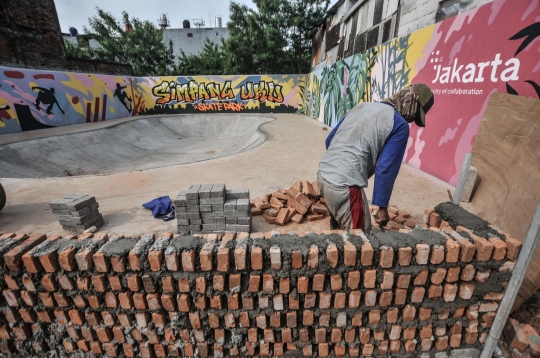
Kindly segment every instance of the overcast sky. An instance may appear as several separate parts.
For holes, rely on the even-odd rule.
[[[160,14],[167,13],[172,28],[181,28],[184,19],[204,19],[206,27],[215,27],[215,16],[221,16],[223,20],[223,26],[225,26],[229,18],[229,0],[181,0],[163,1],[141,0],[91,0],[87,1],[77,0],[55,0],[56,7],[62,32],[67,33],[70,26],[76,27],[79,33],[83,33],[83,26],[88,27],[88,18],[96,14],[96,6],[104,10],[113,14],[116,18],[120,20],[122,15],[122,11],[126,11],[131,17],[135,17],[141,20],[147,20],[157,24],[158,19]],[[244,4],[254,8],[255,6],[251,0],[234,0],[234,2]]]

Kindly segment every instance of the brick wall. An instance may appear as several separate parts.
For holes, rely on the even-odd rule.
[[[115,75],[132,75],[131,65],[109,63],[101,61],[96,61],[72,58],[67,58],[56,10],[54,0],[1,0],[0,5],[0,61],[1,66],[53,70],[68,70],[77,72],[110,74]]]
[[[366,356],[385,355],[411,357],[428,357],[435,352],[479,350],[486,338],[521,246],[518,241],[504,236],[485,239],[462,227],[452,227],[435,212],[427,210],[424,228],[376,233],[367,240],[363,233],[330,232],[280,236],[275,233],[210,234],[203,236],[145,235],[140,238],[86,234],[79,236],[53,237],[6,234],[0,237],[1,282],[0,351],[7,354],[33,355],[53,350],[59,353],[90,352],[112,356],[144,357],[187,356]]]

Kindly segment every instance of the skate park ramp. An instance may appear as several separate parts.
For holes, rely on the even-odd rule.
[[[214,159],[237,154],[254,148],[265,142],[267,135],[259,128],[262,124],[275,120],[275,116],[263,115],[233,114],[198,114],[194,115],[177,115],[138,119],[99,129],[30,140],[15,143],[0,145],[0,177],[9,178],[30,178],[109,174],[129,171],[150,169]]]

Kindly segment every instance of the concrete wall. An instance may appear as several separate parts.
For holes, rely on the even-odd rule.
[[[0,303],[0,351],[5,354],[65,356],[90,352],[97,355],[137,357],[312,356],[373,356],[432,357],[436,354],[469,357],[479,353],[490,329],[521,246],[518,240],[493,238],[488,240],[461,227],[457,233],[435,213],[428,214],[432,229],[382,233],[367,237],[360,230],[351,234],[339,231],[316,234],[279,236],[271,233],[210,234],[201,237],[146,234],[139,238],[105,234],[58,237],[6,234],[0,237],[0,266],[2,299]],[[444,224],[444,232],[437,227]]]
[[[216,43],[221,43],[221,39],[227,39],[229,36],[229,30],[226,28],[180,28],[176,29],[165,29],[163,33],[163,40],[167,45],[170,39],[173,43],[174,56],[180,56],[182,50],[187,54],[196,54],[202,51],[206,39]]]
[[[412,83],[424,83],[431,87],[435,95],[435,104],[427,115],[426,128],[421,128],[412,124],[404,161],[453,185],[457,183],[465,153],[470,152],[491,93],[495,91],[536,98],[540,97],[538,54],[540,50],[538,40],[529,43],[540,14],[540,8],[527,1],[495,0],[495,1],[379,45],[336,62],[340,46],[336,45],[325,53],[325,58],[307,77],[302,107],[305,114],[333,127],[351,109],[362,102],[379,101],[392,95],[402,88]],[[483,72],[478,68],[483,65],[487,66]],[[326,62],[333,64],[328,66],[320,65]]]
[[[327,12],[326,20],[318,29],[323,31],[322,39],[320,31],[314,32],[313,43],[312,70],[318,69],[322,66],[327,66],[352,55],[363,52],[375,46],[399,36],[403,36],[417,30],[436,23],[437,13],[440,7],[440,0],[348,0],[339,2]],[[459,2],[459,13],[466,12],[493,0],[464,0]],[[338,38],[333,38],[338,34]]]
[[[301,102],[301,87],[305,81],[305,75],[264,75],[140,77],[99,75],[91,73],[79,73],[60,71],[48,71],[0,67],[0,105],[8,105],[10,109],[0,111],[0,135],[24,131],[115,119],[142,114],[168,114],[241,112],[264,113],[293,113],[298,110]],[[100,61],[66,59],[65,62],[80,70],[93,69],[97,72],[105,72],[119,68],[117,64],[112,64],[108,67]]]

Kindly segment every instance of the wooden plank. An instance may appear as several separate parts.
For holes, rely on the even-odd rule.
[[[490,98],[473,147],[472,165],[477,168],[480,180],[472,201],[476,214],[498,227],[513,237],[523,242],[540,197],[540,186],[537,181],[540,176],[540,100],[501,93],[493,93]],[[540,287],[540,248],[537,248],[514,306],[516,308]]]
[[[454,191],[453,203],[457,205],[460,205],[461,200],[466,181],[470,166],[472,157],[472,153],[466,153],[465,156],[462,166],[462,167],[459,179],[456,188],[455,193]]]
[[[540,201],[538,204],[527,234],[519,257],[514,268],[513,274],[509,282],[490,331],[480,358],[491,358],[496,344],[503,330],[505,324],[509,316],[515,301],[518,296],[519,290],[525,278],[527,270],[532,260],[540,239]]]

